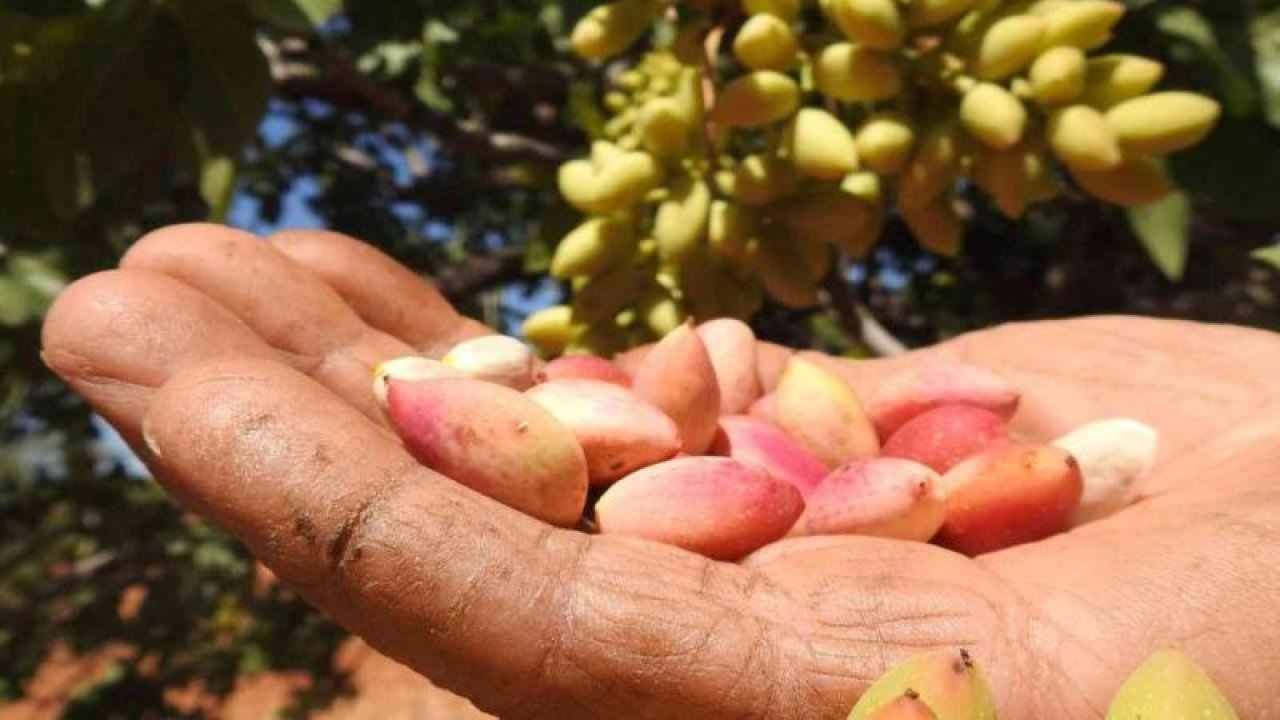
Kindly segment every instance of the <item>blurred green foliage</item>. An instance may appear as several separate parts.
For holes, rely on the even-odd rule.
[[[0,698],[16,697],[55,639],[84,652],[118,641],[139,651],[72,709],[82,717],[167,715],[161,690],[198,679],[212,692],[226,692],[241,674],[281,668],[303,668],[317,677],[315,703],[342,688],[329,659],[343,634],[281,587],[261,588],[245,549],[174,507],[152,480],[132,476],[84,406],[44,370],[39,357],[39,319],[53,297],[72,279],[113,266],[132,241],[148,230],[178,221],[234,218],[256,230],[301,216],[289,204],[305,202],[305,217],[369,241],[423,273],[431,273],[461,310],[509,328],[534,290],[557,293],[543,276],[549,252],[574,216],[559,201],[552,179],[559,162],[580,152],[595,123],[603,68],[587,67],[567,53],[565,35],[590,2],[430,0],[215,0],[0,0],[0,487]],[[1280,216],[1280,6],[1273,0],[1130,0],[1113,47],[1162,59],[1170,68],[1164,84],[1207,92],[1224,102],[1224,120],[1206,142],[1172,161],[1183,194],[1129,214],[1070,195],[1011,224],[975,198],[963,256],[945,263],[920,250],[900,222],[888,223],[882,245],[843,291],[910,346],[922,345],[972,328],[1012,320],[1107,312],[1168,315],[1280,328],[1275,240]],[[839,312],[800,313],[768,306],[755,323],[766,338],[856,355],[867,353],[856,324]],[[122,594],[134,586],[147,589],[135,618],[118,612]]]

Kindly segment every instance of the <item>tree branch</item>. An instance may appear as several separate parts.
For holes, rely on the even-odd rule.
[[[549,165],[560,163],[567,158],[566,152],[556,145],[513,132],[495,132],[478,120],[465,120],[437,111],[359,71],[347,56],[331,46],[318,42],[311,47],[314,65],[286,59],[280,47],[266,43],[266,51],[279,97],[293,100],[318,99],[340,108],[363,112],[388,121],[399,122],[437,137],[441,143],[463,155],[507,162],[526,161]]]
[[[477,293],[503,283],[524,277],[524,252],[522,248],[514,247],[507,247],[485,255],[473,255],[459,265],[440,271],[435,278],[437,289],[450,301],[472,296]]]
[[[843,329],[852,337],[859,341],[879,357],[885,357],[903,354],[909,349],[876,320],[870,309],[860,302],[852,285],[845,276],[838,262],[836,266],[827,276],[823,284],[830,298],[830,305]]]
[[[417,176],[413,184],[397,191],[394,197],[402,201],[418,204],[429,210],[433,217],[448,218],[463,214],[476,206],[477,201],[488,200],[500,201],[518,192],[537,192],[542,189],[525,178],[496,170],[480,175],[451,173],[443,175],[432,172]]]
[[[896,337],[891,334],[875,317],[866,305],[859,303],[854,307],[861,322],[862,341],[879,357],[886,357],[904,354],[910,349]]]
[[[533,65],[508,65],[470,60],[460,63],[453,69],[459,78],[468,83],[482,83],[490,86],[500,84],[507,88],[527,93],[544,96],[553,101],[560,102],[568,96],[568,88],[574,78],[574,71],[570,65],[562,62]]]

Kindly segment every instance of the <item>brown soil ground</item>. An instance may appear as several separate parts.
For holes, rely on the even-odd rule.
[[[350,670],[355,693],[315,716],[316,720],[485,720],[493,717],[476,710],[469,701],[433,686],[418,674],[374,651],[358,640],[352,639],[342,647],[334,659],[340,668]],[[116,660],[129,656],[129,649],[122,646],[105,647],[91,655],[77,657],[65,648],[53,648],[48,659],[28,685],[26,697],[21,701],[0,707],[0,720],[56,720],[69,700],[90,687]],[[277,711],[287,706],[292,692],[307,681],[302,674],[268,673],[241,680],[231,695],[219,701],[193,689],[171,693],[171,701],[180,708],[200,711],[203,716],[220,720],[273,720]]]

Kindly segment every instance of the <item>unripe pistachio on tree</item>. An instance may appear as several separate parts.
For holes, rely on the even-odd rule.
[[[796,110],[800,100],[799,88],[791,78],[778,72],[765,70],[753,72],[733,79],[720,91],[709,117],[715,122],[730,127],[754,127],[769,124],[786,118]]]
[[[1220,103],[1201,95],[1179,91],[1169,91],[1144,96],[1125,101],[1109,109],[1106,114],[1107,122],[1124,151],[1144,155],[1160,155],[1179,151],[1197,143],[1207,135],[1221,114]]]
[[[798,17],[801,7],[801,0],[743,0],[743,8],[748,14],[753,15],[764,13],[772,15],[789,22],[794,20]]]
[[[626,220],[614,217],[594,217],[584,222],[564,237],[558,245],[551,261],[549,272],[554,277],[565,279],[582,275],[596,275],[630,256],[634,248],[636,240],[632,224]]]
[[[1047,51],[1038,57],[1029,69],[1028,77],[1033,97],[1040,106],[1049,107],[1061,105],[1077,100],[1083,92],[1086,80],[1086,60],[1084,52],[1077,48],[1068,46],[1062,46]]]
[[[1003,87],[990,83],[981,83],[967,92],[961,102],[960,117],[964,128],[982,143],[996,150],[1008,149],[1020,140],[1027,124],[1027,112],[1020,100]]]
[[[801,173],[812,178],[828,180],[838,179],[858,168],[858,157],[854,137],[840,120],[826,111],[818,108],[801,108],[785,129],[784,144],[789,160]]]
[[[1071,169],[1071,176],[1090,194],[1105,201],[1124,206],[1144,205],[1160,199],[1172,191],[1173,185],[1162,167],[1154,158],[1138,157],[1124,158],[1115,168],[1099,172]]]
[[[891,174],[898,172],[905,166],[911,155],[915,140],[915,132],[911,125],[902,116],[891,113],[881,113],[870,118],[859,127],[855,137],[856,146],[859,158],[868,169],[878,173]]]
[[[959,17],[969,10],[974,4],[974,0],[912,0],[908,6],[908,20],[910,25],[915,28],[928,27],[941,24]]]
[[[987,81],[1001,80],[1021,72],[1035,59],[1040,50],[1040,42],[1045,30],[1045,20],[1032,15],[1014,15],[997,21],[989,28],[980,41],[973,63],[973,73],[977,79]]]
[[[784,71],[794,64],[797,57],[798,47],[795,35],[788,22],[773,15],[761,13],[753,16],[744,23],[734,41],[733,48],[735,55],[742,64],[752,70],[767,70]]]
[[[535,312],[528,316],[522,324],[521,334],[546,354],[558,354],[566,348],[576,331],[573,325],[573,309],[566,305],[556,305]]]
[[[1040,14],[1046,20],[1046,27],[1040,46],[1045,50],[1060,46],[1073,46],[1087,51],[1095,49],[1106,43],[1111,38],[1111,30],[1124,14],[1125,8],[1123,4],[1109,0],[1077,0],[1050,5]]]
[[[1121,163],[1122,157],[1119,145],[1103,115],[1091,107],[1084,105],[1074,105],[1051,114],[1046,134],[1049,143],[1055,155],[1072,170],[1092,173],[1103,172],[1114,169]]]
[[[829,14],[840,29],[848,38],[861,46],[875,50],[891,50],[900,46],[903,42],[906,32],[906,24],[895,0],[831,0]]]
[[[838,100],[851,102],[881,100],[893,97],[902,90],[902,77],[893,59],[886,54],[848,43],[836,43],[823,48],[813,62],[814,83],[819,92]]]
[[[612,3],[598,6],[576,23],[571,34],[571,43],[578,54],[590,60],[603,60],[622,51],[637,40],[660,11],[662,5],[652,0],[619,0]]]
[[[1100,110],[1104,111],[1119,103],[1147,93],[1157,84],[1163,75],[1163,65],[1156,61],[1136,55],[1113,54],[1095,57],[1088,60],[1086,71],[1086,85],[1081,101]]]
[[[703,181],[683,181],[675,190],[670,198],[660,205],[654,221],[653,233],[662,257],[668,259],[680,259],[686,257],[706,234],[711,201],[711,191]]]

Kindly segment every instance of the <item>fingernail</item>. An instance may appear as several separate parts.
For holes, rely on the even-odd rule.
[[[163,456],[158,443],[155,439],[151,431],[150,422],[150,418],[144,418],[141,427],[143,441],[151,455],[156,459],[162,459]]]

